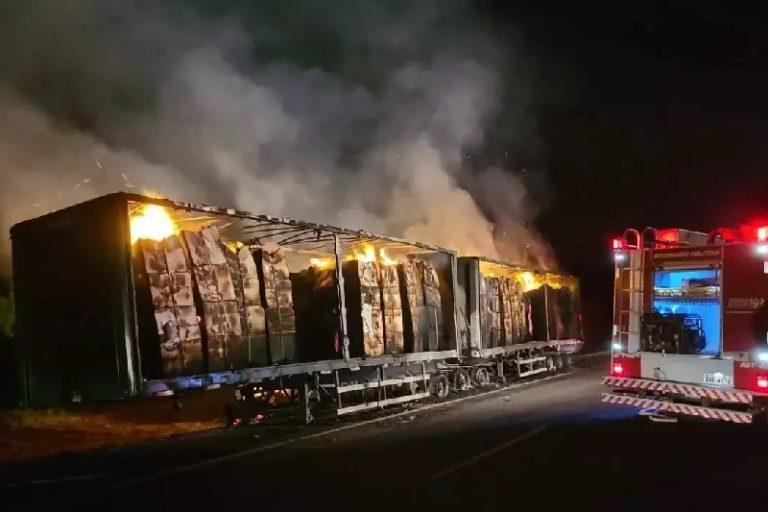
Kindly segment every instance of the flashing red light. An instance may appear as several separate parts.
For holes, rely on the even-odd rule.
[[[765,242],[768,241],[768,226],[762,226],[757,228],[756,232],[757,240],[761,242]]]
[[[619,250],[623,250],[625,247],[625,242],[623,238],[615,238],[613,239],[612,240],[612,249],[615,251]]]
[[[613,373],[617,375],[621,375],[623,373],[624,369],[622,364],[618,363],[617,363],[613,365]],[[766,386],[768,386],[768,380],[766,380]]]
[[[768,377],[764,376],[759,376],[757,379],[757,387],[763,389],[768,389]]]

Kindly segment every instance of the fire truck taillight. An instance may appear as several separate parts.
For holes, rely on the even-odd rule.
[[[768,240],[768,226],[762,226],[757,228],[756,233],[756,237],[758,242],[767,242]]]
[[[768,389],[768,377],[766,376],[758,376],[757,381],[757,387],[761,389]]]
[[[612,373],[615,375],[622,375],[624,371],[623,365],[619,363],[617,363],[613,365],[612,369]],[[766,384],[768,385],[768,380],[766,380]]]
[[[627,247],[626,239],[619,237],[612,239],[611,243],[611,247],[614,254],[614,261],[617,263],[622,263],[626,261],[627,256],[625,251]]]

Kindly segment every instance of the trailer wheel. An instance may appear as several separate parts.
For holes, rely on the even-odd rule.
[[[460,369],[454,373],[454,388],[458,391],[465,391],[471,388],[471,381],[469,373],[466,370]]]
[[[438,398],[443,399],[447,397],[450,391],[450,385],[448,377],[443,374],[435,376],[432,380],[432,391],[434,396]]]
[[[478,386],[482,388],[482,387],[486,387],[490,385],[490,374],[487,368],[483,367],[478,367],[475,371],[474,379]]]

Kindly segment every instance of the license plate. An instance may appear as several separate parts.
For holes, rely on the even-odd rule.
[[[725,385],[729,386],[732,385],[732,380],[730,376],[717,372],[719,373],[704,374],[703,379],[704,384],[716,385]]]

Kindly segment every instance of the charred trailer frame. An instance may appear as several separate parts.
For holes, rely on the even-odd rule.
[[[501,380],[511,377],[519,378],[570,367],[571,355],[583,346],[580,304],[579,280],[570,275],[522,266],[482,257],[459,257],[457,297],[462,341],[463,364],[479,366],[485,364]]]
[[[422,398],[431,392],[430,380],[446,363],[460,360],[457,329],[455,252],[437,247],[356,230],[120,192],[104,196],[13,226],[12,235],[21,385],[20,406],[55,406],[82,400],[95,401],[170,394],[183,389],[228,385],[300,391],[308,420],[311,404],[329,397],[339,414]],[[132,239],[131,219],[136,211],[153,206],[170,213],[177,231],[160,240]],[[368,276],[347,269],[361,265],[360,246],[371,247],[375,257]],[[422,330],[413,316],[429,311]]]

